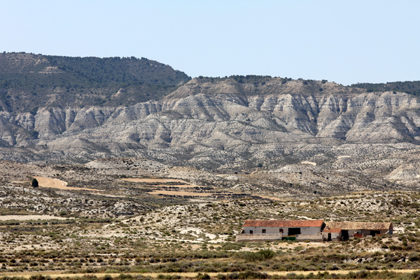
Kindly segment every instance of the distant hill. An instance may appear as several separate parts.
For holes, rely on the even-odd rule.
[[[366,89],[369,92],[375,92],[392,91],[405,92],[412,95],[420,96],[420,81],[404,81],[406,82],[396,81],[398,82],[378,83],[362,83],[352,84],[351,87],[355,87],[362,88]]]
[[[8,111],[29,111],[45,105],[58,106],[77,105],[81,106],[92,105],[109,105],[113,106],[128,105],[149,100],[157,99],[174,90],[179,86],[189,81],[190,77],[181,71],[177,71],[167,65],[144,58],[139,59],[134,57],[126,58],[115,57],[111,58],[50,56],[46,55],[23,53],[10,53],[2,52],[0,56],[0,103],[1,109]]]
[[[0,59],[0,159],[37,163],[85,163],[99,158],[126,157],[145,158],[172,166],[186,166],[228,174],[235,190],[241,192],[266,190],[276,192],[280,190],[290,193],[325,194],[358,190],[379,190],[389,188],[390,182],[401,181],[409,187],[417,188],[420,171],[420,98],[400,91],[416,94],[420,82],[413,82],[344,86],[333,82],[264,76],[199,77],[192,79],[185,74],[161,63],[143,58],[84,58],[49,56],[21,53],[2,53]],[[242,171],[264,171],[261,177],[245,176],[255,181],[239,180]],[[259,184],[260,178],[266,178],[263,184]],[[400,183],[392,183],[397,190]]]

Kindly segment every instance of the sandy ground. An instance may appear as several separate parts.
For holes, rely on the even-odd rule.
[[[31,182],[29,181],[12,181],[12,183],[17,184],[27,184]]]
[[[155,178],[157,179],[151,178],[128,178],[124,179],[121,179],[128,182],[139,183],[157,183],[159,187],[168,187],[187,188],[198,187],[197,185],[191,184],[183,180],[173,179],[169,179]],[[183,183],[183,185],[167,185],[164,183]]]
[[[260,197],[269,199],[279,201],[286,201],[286,199],[278,198],[279,197],[267,196],[254,194],[252,195],[258,196]]]
[[[95,273],[83,274],[81,273],[71,274],[65,271],[44,271],[42,272],[6,272],[0,273],[1,278],[5,276],[12,277],[22,277],[29,278],[34,275],[41,275],[50,276],[51,278],[66,277],[70,277],[74,278],[81,277],[87,275],[94,275],[101,278],[107,275],[109,275],[115,278],[122,274],[127,274],[135,276],[138,275],[148,276],[156,278],[160,275],[179,275],[183,277],[188,277],[192,278],[197,276],[198,272],[190,273]],[[266,271],[264,272],[270,275],[275,275],[284,276],[290,273],[300,274],[307,275],[311,273],[316,274],[319,272],[317,271]],[[347,274],[350,272],[357,272],[361,270],[329,270],[327,271],[319,271],[320,273],[327,272],[330,274]],[[403,273],[412,273],[418,270],[386,270],[390,272]],[[219,274],[230,274],[228,273],[207,273],[210,277],[215,278]],[[381,270],[375,270],[378,271],[383,271]]]
[[[282,242],[277,245],[274,245],[273,248],[277,250],[282,250],[293,249],[297,247],[301,247],[304,249],[312,247],[327,247],[331,244],[329,244],[325,242],[293,242],[289,243],[285,242]]]
[[[148,193],[157,195],[161,194],[165,195],[182,196],[187,196],[202,197],[206,197],[211,196],[214,194],[212,193],[200,193],[192,192],[174,191],[167,191],[155,190],[155,191]]]
[[[198,186],[196,185],[159,185],[159,187],[168,187],[183,188],[193,188]]]
[[[161,179],[143,178],[125,178],[127,179],[122,179],[122,180],[130,182],[137,182],[142,183],[140,182],[147,183],[166,183],[170,182],[177,183],[175,182],[182,183],[189,184],[189,183],[182,180],[172,179]]]
[[[203,229],[191,227],[188,227],[183,229],[180,232],[180,234],[185,234],[190,233],[198,238],[196,240],[196,241],[201,240],[203,239],[197,237],[204,231],[201,230]],[[204,233],[206,237],[207,237],[212,240],[208,242],[213,243],[223,242],[227,235],[222,235],[218,237],[224,236],[224,238],[222,238],[216,239],[216,235],[214,234],[208,233]],[[197,245],[197,248],[194,248],[195,245],[193,245],[193,249],[197,249],[201,247],[201,245]]]
[[[193,188],[198,186],[194,185],[173,185],[157,184],[159,185],[154,185],[154,187],[165,187],[172,188],[170,187],[177,188]],[[134,187],[138,187],[137,186],[134,186]],[[139,187],[140,187],[142,186],[138,186]]]
[[[61,249],[62,247],[61,245],[57,245],[39,244],[33,244],[29,245],[23,245],[13,246],[13,248],[11,249],[3,248],[3,252],[10,252],[10,253],[28,250],[35,250],[33,249],[40,250],[52,250],[56,251]]]
[[[350,158],[352,157],[350,156],[338,156],[337,159]]]
[[[0,216],[0,221],[15,220],[20,220],[18,221],[25,220],[54,220],[52,219],[65,220],[69,218],[66,218],[60,217],[45,215],[3,215],[5,216]]]
[[[37,176],[33,177],[36,178],[38,182],[40,187],[53,188],[64,190],[79,190],[98,191],[102,191],[100,190],[86,188],[83,188],[67,187],[67,182],[57,179],[50,178],[44,177]]]

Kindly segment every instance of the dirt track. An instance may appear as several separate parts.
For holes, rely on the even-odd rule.
[[[67,218],[60,217],[45,215],[3,215],[5,216],[0,216],[0,221],[15,220],[52,220],[56,219],[63,220],[69,219]]]
[[[163,195],[182,196],[202,197],[204,197],[212,196],[214,194],[212,193],[204,193],[192,192],[174,191],[166,191],[156,190],[152,192],[150,192],[150,194],[154,194],[159,195],[159,194]]]
[[[182,183],[189,184],[189,183],[182,180],[174,179],[162,179],[144,178],[125,178],[127,179],[122,179],[122,180],[130,182],[149,183],[167,183],[171,182],[178,183]]]

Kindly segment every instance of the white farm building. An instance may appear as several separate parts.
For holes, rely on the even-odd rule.
[[[296,240],[305,240],[322,241],[322,231],[325,226],[323,220],[249,220],[245,220],[241,234],[237,235],[237,241],[246,241],[269,240],[280,240],[286,237]]]
[[[336,241],[367,237],[372,236],[393,233],[393,225],[389,222],[325,222],[322,220],[246,220],[243,226],[241,233],[236,236],[236,241],[256,241],[279,240],[285,239],[290,240],[329,241]]]

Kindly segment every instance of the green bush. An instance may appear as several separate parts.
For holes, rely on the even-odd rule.
[[[247,252],[243,254],[242,255],[244,259],[248,262],[262,261],[266,260],[271,259],[275,256],[276,253],[273,251],[269,249],[265,249],[254,253],[255,252]]]
[[[199,273],[198,274],[196,277],[196,279],[211,279],[211,278],[208,274],[204,273],[205,274]]]
[[[412,273],[412,279],[420,279],[420,271],[416,271]]]
[[[246,245],[242,244],[243,243],[237,243],[227,242],[223,244],[221,248],[223,249],[221,250],[239,250]]]
[[[262,273],[255,271],[247,271],[239,273],[238,279],[266,279],[270,277],[265,273]]]

